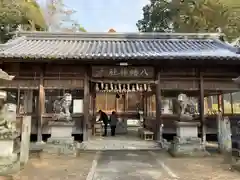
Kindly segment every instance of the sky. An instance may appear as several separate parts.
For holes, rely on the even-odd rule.
[[[106,32],[112,28],[119,32],[136,32],[137,30],[136,24],[138,20],[142,18],[142,10],[143,6],[147,4],[150,0],[64,0],[65,5],[69,8],[75,10],[76,12],[72,17],[77,20],[79,24],[85,28],[89,32]],[[42,3],[47,0],[38,0]]]

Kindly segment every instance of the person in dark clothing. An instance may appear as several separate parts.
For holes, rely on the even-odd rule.
[[[100,117],[98,121],[102,121],[104,124],[104,132],[103,136],[107,136],[107,129],[109,121],[107,114],[101,110],[99,110]]]
[[[111,117],[110,115],[110,120],[111,132],[111,136],[115,136],[116,125],[117,125],[118,120],[117,115],[115,111],[113,111]]]

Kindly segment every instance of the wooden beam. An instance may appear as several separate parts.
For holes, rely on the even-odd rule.
[[[160,140],[161,136],[160,138],[160,127],[162,123],[161,118],[161,114],[162,114],[161,110],[162,106],[161,99],[161,87],[160,76],[160,72],[158,72],[157,75],[156,82],[157,80],[156,89],[156,97],[155,95],[156,101],[156,123],[155,138],[156,140]]]
[[[43,78],[43,68],[42,71],[40,75],[39,86],[39,91],[38,108],[38,113],[37,130],[37,141],[40,142],[42,141],[42,128],[43,116],[45,108],[45,92],[43,84],[44,83]]]
[[[203,144],[207,143],[206,142],[206,127],[204,113],[204,87],[203,76],[201,71],[200,69],[199,76],[200,79],[199,84],[199,92],[200,90],[199,98],[200,96],[199,100],[200,104],[199,102],[200,106],[200,116],[201,126],[201,130],[202,132],[201,131],[202,138],[201,136]]]
[[[141,111],[144,112],[144,92],[141,92],[141,103],[140,108],[141,106]]]
[[[124,111],[125,113],[128,109],[128,93],[126,93],[124,97]]]
[[[155,84],[156,82],[151,79],[147,80],[143,80],[138,78],[139,79],[134,80],[130,79],[126,80],[127,79],[119,79],[121,78],[115,79],[99,78],[98,79],[94,78],[91,78],[91,81],[97,83],[107,83],[120,84],[118,83],[123,84]]]
[[[147,95],[145,91],[144,94],[144,116],[147,116],[148,107],[146,106],[148,106],[147,103]]]
[[[89,127],[88,128],[89,120],[89,105],[90,101],[89,103],[90,98],[89,93],[90,93],[89,80],[88,72],[86,71],[85,70],[84,81],[84,116],[83,125],[82,130],[83,128],[83,141],[87,141],[88,139],[88,129]]]

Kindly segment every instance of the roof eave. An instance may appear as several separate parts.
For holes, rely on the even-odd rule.
[[[239,63],[240,65],[240,56],[219,57],[217,56],[141,56],[137,57],[131,56],[133,57],[128,56],[124,57],[119,57],[103,56],[75,57],[69,57],[65,56],[61,57],[35,57],[37,56],[29,57],[31,56],[25,57],[4,56],[0,58],[2,59],[0,60],[10,62],[9,60],[18,62],[20,61],[25,62],[23,61],[40,62],[59,61],[63,60],[67,62],[69,60],[85,62],[93,60],[96,61],[96,60],[107,61],[114,61],[112,62],[119,61],[125,61],[127,62],[133,60],[139,60],[137,61],[145,60],[143,61],[148,60],[148,62],[155,61],[160,62],[163,60],[178,60],[182,61],[184,60],[188,61],[197,60],[204,61],[219,60],[216,62],[220,62],[225,63],[232,60]]]

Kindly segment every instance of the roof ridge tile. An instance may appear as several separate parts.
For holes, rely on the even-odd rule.
[[[217,33],[160,33],[156,32],[140,33],[107,33],[87,32],[78,32],[74,33],[70,32],[56,32],[36,31],[18,31],[20,32],[16,32],[17,36],[25,36],[28,38],[32,37],[33,38],[78,38],[101,39],[175,39],[173,38],[180,39],[216,39],[223,34]]]

